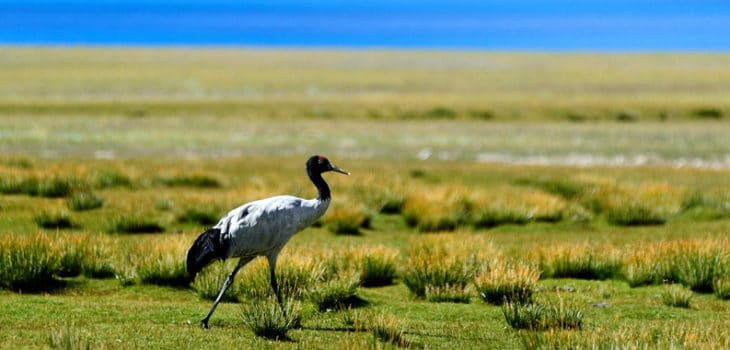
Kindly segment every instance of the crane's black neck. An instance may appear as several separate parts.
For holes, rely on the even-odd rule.
[[[318,200],[330,200],[331,196],[329,187],[322,177],[320,172],[307,168],[307,173],[309,177],[312,182],[316,187],[318,191]]]

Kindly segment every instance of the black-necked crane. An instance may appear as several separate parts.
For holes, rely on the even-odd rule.
[[[325,157],[316,155],[309,158],[306,163],[306,173],[318,191],[318,197],[309,200],[287,195],[277,196],[246,203],[224,215],[215,226],[207,230],[198,237],[189,250],[187,256],[187,271],[193,280],[198,272],[215,260],[223,260],[231,258],[239,258],[238,263],[234,269],[227,277],[211,309],[201,323],[201,328],[208,328],[208,322],[227,289],[233,281],[237,271],[259,255],[267,258],[270,270],[270,283],[283,313],[284,309],[275,274],[277,258],[281,250],[294,234],[311,225],[325,213],[331,201],[330,189],[322,177],[322,173],[332,171],[348,175],[350,174],[334,165]]]

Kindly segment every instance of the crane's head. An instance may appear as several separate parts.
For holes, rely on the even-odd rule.
[[[316,173],[320,174],[325,172],[332,171],[347,175],[350,175],[350,173],[336,166],[329,161],[326,157],[319,155],[314,155],[309,158],[306,164],[306,167],[309,172]]]

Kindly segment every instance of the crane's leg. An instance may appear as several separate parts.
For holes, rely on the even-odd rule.
[[[208,329],[208,322],[227,289],[232,283],[239,269],[246,265],[246,264],[252,260],[252,258],[242,257],[233,271],[228,275],[212,307],[209,312],[206,316],[201,322],[201,328]]]
[[[286,316],[286,312],[283,304],[281,296],[276,279],[275,272],[275,267],[271,267],[270,270],[271,270],[271,274],[270,278],[271,286],[276,296],[278,303],[279,304],[281,309],[284,316]]]
[[[275,273],[276,268],[277,254],[273,255],[268,257],[270,268],[270,283],[278,302],[284,316],[286,316],[286,312],[282,300]]]

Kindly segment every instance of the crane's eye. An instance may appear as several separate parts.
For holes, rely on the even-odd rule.
[[[327,162],[327,158],[322,156],[319,156],[318,159],[318,163],[320,164],[325,163]]]

